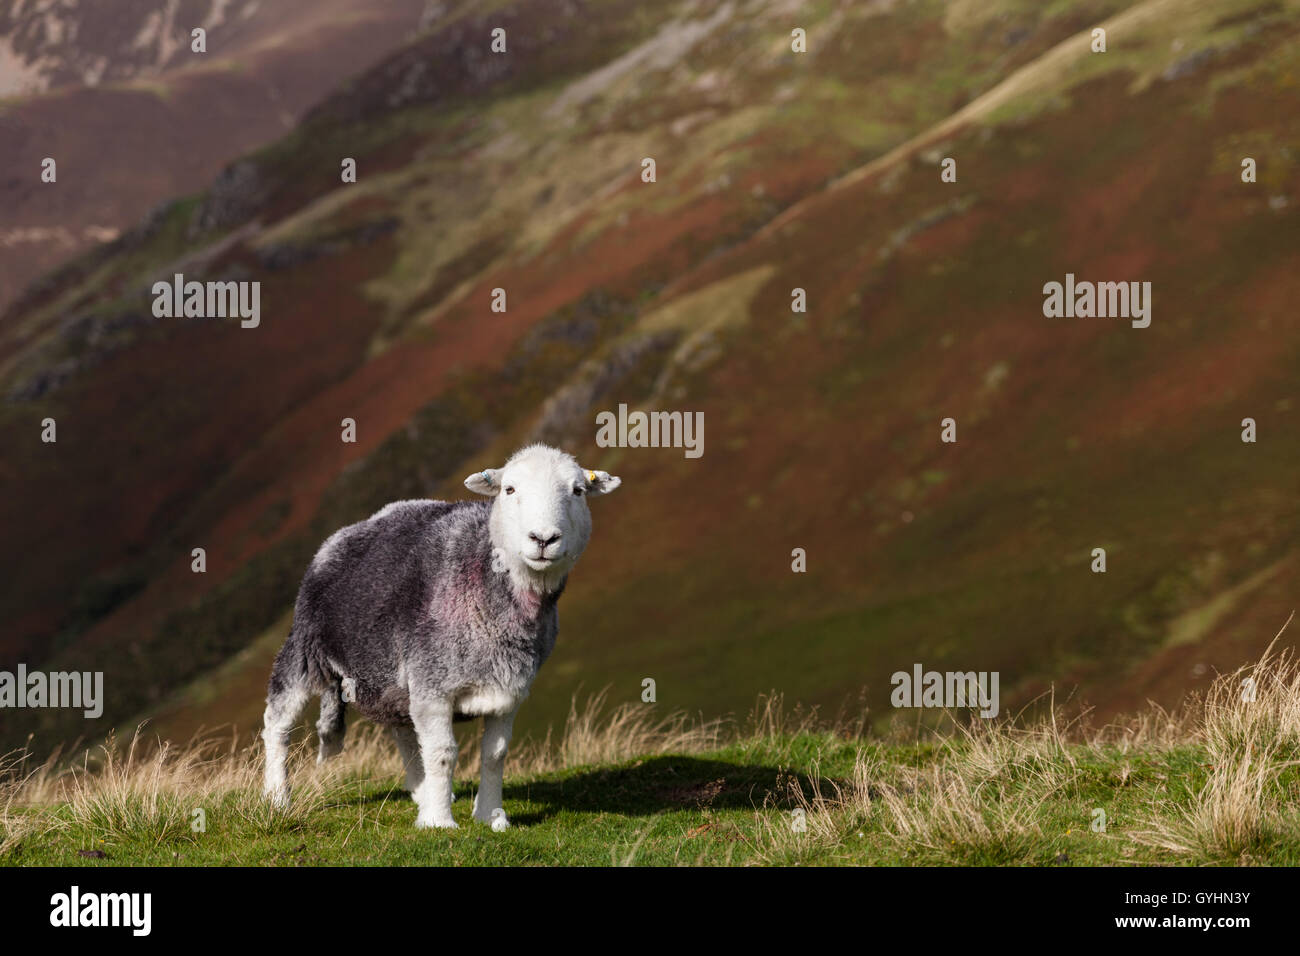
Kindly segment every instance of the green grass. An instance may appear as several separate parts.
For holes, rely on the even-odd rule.
[[[1127,755],[1118,750],[1072,750],[1078,771],[1068,784],[1046,794],[1032,775],[1014,768],[968,798],[987,829],[960,818],[918,839],[899,832],[902,811],[826,808],[825,831],[794,832],[796,802],[782,782],[796,778],[804,789],[844,787],[859,753],[897,768],[896,786],[906,777],[905,767],[929,762],[922,747],[872,745],[865,748],[804,733],[757,748],[740,744],[701,754],[670,754],[515,778],[507,783],[505,806],[513,827],[499,834],[469,818],[474,784],[460,782],[453,810],[460,830],[434,831],[414,829],[415,807],[396,774],[342,780],[327,791],[314,812],[282,818],[250,809],[248,794],[233,793],[207,807],[207,832],[190,831],[191,806],[173,800],[169,818],[121,817],[108,813],[77,821],[66,807],[55,809],[56,830],[22,838],[0,858],[7,865],[348,865],[737,865],[761,863],[835,865],[1107,865],[1153,863],[1300,865],[1300,837],[1295,830],[1266,835],[1240,853],[1173,854],[1132,839],[1155,810],[1172,825],[1179,811],[1188,811],[1205,777],[1206,752],[1190,746]],[[903,808],[933,813],[929,796],[900,796]],[[1036,803],[1033,816],[1016,822],[1001,806]],[[1106,811],[1106,833],[1090,829],[1096,807]],[[969,755],[957,749],[931,767]],[[102,850],[104,859],[82,858],[82,850]]]
[[[504,804],[513,826],[500,833],[470,819],[475,784],[471,739],[466,737],[453,810],[458,830],[416,830],[416,807],[401,785],[396,756],[373,726],[356,727],[344,756],[317,768],[305,740],[292,761],[294,803],[276,812],[261,797],[259,748],[204,742],[146,752],[138,739],[125,753],[111,741],[76,769],[59,770],[53,761],[30,773],[11,773],[0,812],[0,862],[10,865],[665,865],[1300,865],[1300,666],[1286,653],[1217,680],[1208,694],[1175,716],[1158,710],[1092,732],[1054,712],[1027,726],[973,721],[905,740],[899,723],[884,735],[818,725],[814,715],[788,716],[777,698],[756,710],[748,730],[727,732],[719,722],[694,723],[677,714],[660,720],[649,705],[625,704],[606,716],[600,695],[580,715],[575,707],[559,743],[525,741],[509,764]],[[1256,680],[1256,699],[1244,701],[1238,689],[1244,674]],[[201,808],[205,825],[198,833],[192,824]]]

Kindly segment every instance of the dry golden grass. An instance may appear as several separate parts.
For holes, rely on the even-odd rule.
[[[526,741],[511,750],[510,764],[514,774],[532,775],[596,764],[621,762],[635,757],[674,753],[698,753],[718,748],[722,744],[723,720],[693,719],[678,711],[661,718],[643,704],[625,702],[606,714],[606,689],[588,699],[580,711],[575,697],[559,742],[553,742],[550,733],[540,742]],[[477,745],[472,738],[466,745],[468,759],[458,760],[459,773],[471,778],[477,773]]]
[[[10,796],[0,808],[0,858],[17,849],[29,840],[40,838],[55,828],[55,824],[48,814],[37,814],[21,812],[15,808]]]
[[[1294,794],[1288,794],[1279,781],[1284,771],[1300,764],[1300,664],[1291,648],[1275,654],[1276,637],[1258,662],[1217,678],[1203,700],[1196,702],[1194,740],[1205,748],[1211,769],[1206,785],[1195,795],[1190,807],[1158,806],[1133,839],[1181,856],[1197,856],[1212,859],[1246,860],[1272,843],[1300,838],[1300,815],[1296,812]]]
[[[906,774],[902,786],[882,786],[881,801],[884,813],[883,829],[890,839],[907,849],[954,857],[964,862],[1002,864],[1028,862],[1028,855],[1036,845],[1041,832],[1037,819],[1049,793],[1028,789],[1011,790],[989,781],[975,782],[959,767],[950,771],[935,766],[924,771]]]
[[[759,858],[766,863],[779,862],[806,851],[809,844],[824,848],[831,848],[842,844],[851,833],[867,825],[874,807],[877,783],[884,774],[884,766],[870,755],[858,752],[848,781],[822,778],[819,765],[815,763],[808,777],[807,790],[797,776],[788,775],[774,793],[768,795],[763,808],[756,816],[759,833]],[[778,808],[782,802],[789,805],[788,809]]]
[[[1273,842],[1295,837],[1298,831],[1294,814],[1285,814],[1276,786],[1277,773],[1282,767],[1275,748],[1256,752],[1253,744],[1247,744],[1243,752],[1214,765],[1206,784],[1195,796],[1190,807],[1163,807],[1164,812],[1153,812],[1145,827],[1132,835],[1134,840],[1182,856],[1197,856],[1209,859],[1246,860]]]

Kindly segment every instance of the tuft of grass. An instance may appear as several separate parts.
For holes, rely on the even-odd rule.
[[[924,771],[908,773],[902,785],[881,787],[884,832],[906,854],[917,854],[922,861],[980,865],[1006,865],[1032,862],[1042,845],[1042,830],[1038,822],[1046,795],[1032,789],[973,783],[967,776],[933,766]]]
[[[1245,863],[1270,853],[1274,848],[1295,843],[1300,836],[1300,815],[1294,806],[1295,768],[1300,764],[1300,664],[1291,648],[1275,653],[1276,641],[1291,622],[1291,617],[1258,662],[1216,679],[1199,707],[1198,735],[1211,768],[1205,783],[1186,805],[1166,804],[1152,811],[1144,829],[1133,836],[1139,841],[1198,862]]]
[[[1248,742],[1244,751],[1214,766],[1204,786],[1191,800],[1188,806],[1165,805],[1151,815],[1147,827],[1132,835],[1135,840],[1163,849],[1177,856],[1201,862],[1246,863],[1285,842],[1294,842],[1300,834],[1296,813],[1284,811],[1278,784],[1279,770],[1296,762],[1279,763],[1275,746],[1259,752]]]
[[[1202,735],[1207,750],[1215,758],[1238,754],[1248,747],[1276,752],[1278,759],[1291,760],[1300,755],[1300,663],[1291,647],[1277,654],[1274,648],[1281,631],[1257,663],[1242,668],[1215,681],[1207,693],[1202,711]]]
[[[517,772],[531,775],[592,765],[617,763],[634,758],[669,753],[696,753],[718,748],[724,723],[720,720],[696,721],[679,712],[657,717],[657,711],[642,704],[627,702],[606,714],[608,687],[589,698],[580,710],[575,695],[559,742],[553,742],[550,731],[541,742],[524,741],[523,746],[512,748],[511,760]],[[471,738],[468,743],[470,759],[458,760],[458,776],[472,780],[479,770],[476,742]]]

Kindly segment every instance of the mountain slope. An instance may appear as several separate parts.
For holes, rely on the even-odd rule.
[[[0,168],[7,171],[0,185],[0,309],[12,302],[28,282],[79,252],[111,240],[169,197],[202,188],[231,160],[283,135],[319,98],[396,47],[422,25],[422,0],[385,0],[381,3],[220,0],[118,0],[110,4],[20,0],[0,10]],[[47,157],[57,160],[58,183],[41,182],[42,162]],[[206,53],[191,50],[191,30],[206,30]]]
[[[1149,695],[1165,702],[1258,652],[1292,608],[1295,574],[1295,263],[1297,4],[1150,0],[1146,3],[788,5],[509,4],[452,18],[312,110],[304,126],[29,296],[0,321],[1,436],[9,449],[0,517],[20,554],[0,595],[5,657],[108,672],[112,720],[163,710],[176,730],[221,720],[255,723],[266,668],[306,561],[326,534],[398,497],[463,495],[459,479],[530,439],[555,441],[624,478],[624,489],[595,508],[596,535],[565,596],[561,644],[522,716],[525,728],[562,718],[573,688],[613,683],[616,699],[636,699],[647,676],[670,706],[713,713],[747,707],[756,692],[777,686],[796,700],[889,713],[890,674],[913,667],[1000,671],[1006,712],[1058,682],[1113,712]],[[263,281],[262,325],[152,319],[148,285],[170,274]],[[706,451],[595,448],[594,414],[621,404],[704,412]],[[1069,273],[1090,281],[1152,281],[1153,323],[1043,317],[1043,285]],[[494,26],[507,28],[511,53],[498,63],[483,51]],[[59,420],[59,445],[40,445],[38,421]],[[358,159],[359,183],[338,183],[341,157]],[[809,53],[790,53],[792,26],[808,29]],[[207,574],[190,573],[190,548],[207,548]],[[1108,52],[1090,54],[1090,30],[1108,28]],[[958,443],[940,443],[940,419],[957,419]],[[1244,155],[1258,160],[1259,183],[1240,182]],[[1258,420],[1259,443],[1240,442],[1242,418]],[[958,159],[958,182],[940,181],[942,157]],[[357,420],[357,444],[339,442],[342,418]],[[807,549],[808,573],[791,573],[791,549]],[[1108,550],[1107,574],[1090,573],[1094,547]],[[508,290],[508,312],[489,310],[494,288]],[[807,290],[808,313],[791,312],[792,289]],[[657,159],[657,182],[640,181],[645,156]],[[75,727],[42,713],[43,734]]]

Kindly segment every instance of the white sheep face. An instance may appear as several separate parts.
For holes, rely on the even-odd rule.
[[[549,446],[533,445],[518,452],[501,468],[474,473],[465,480],[466,488],[494,498],[490,526],[492,540],[517,580],[536,590],[553,590],[572,568],[587,545],[592,528],[587,498],[611,492],[621,484],[620,479],[607,473],[581,468],[573,457]]]

